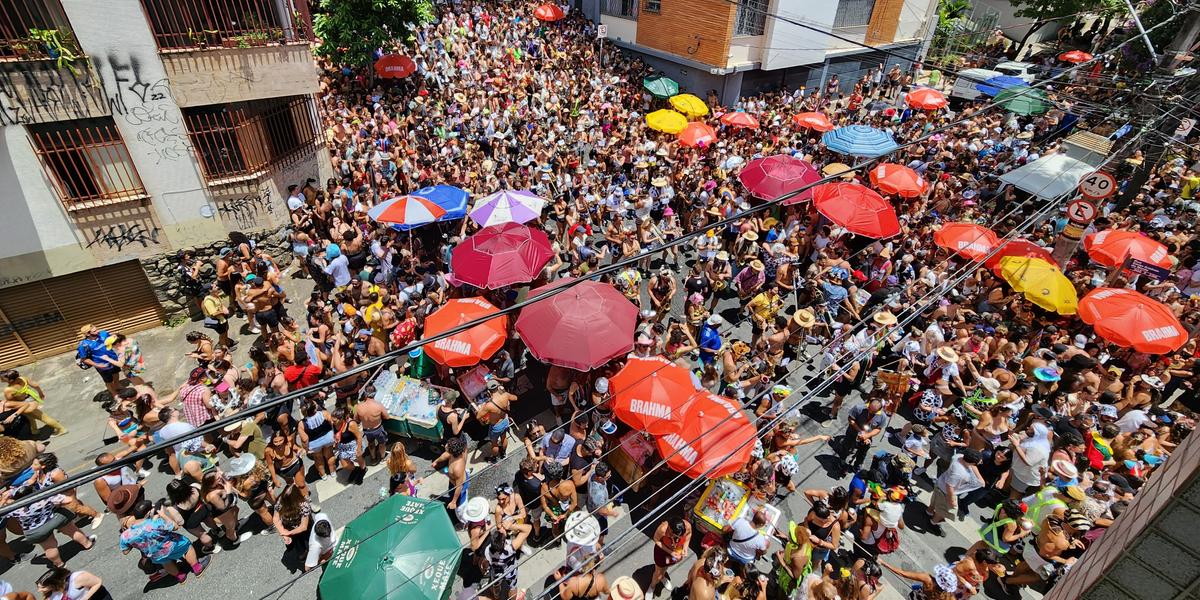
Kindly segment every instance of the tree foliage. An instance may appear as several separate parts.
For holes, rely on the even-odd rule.
[[[364,66],[371,64],[374,51],[379,48],[388,49],[398,43],[406,43],[417,26],[431,21],[434,17],[434,9],[431,0],[321,0],[314,16],[314,31],[322,42],[315,50],[318,55],[327,58],[337,65]]]

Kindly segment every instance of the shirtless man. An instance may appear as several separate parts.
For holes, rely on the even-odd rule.
[[[1074,530],[1064,518],[1054,515],[1046,518],[1040,532],[1036,535],[1036,542],[1025,544],[1023,555],[1024,560],[1018,566],[1014,574],[1003,581],[1009,585],[1031,585],[1047,579],[1053,571],[1074,563],[1077,558],[1063,555],[1073,550],[1081,552],[1084,548],[1083,541],[1073,539]]]
[[[688,596],[689,600],[717,600],[717,587],[730,580],[725,577],[724,569],[726,556],[724,550],[715,549],[707,552],[691,568],[688,579],[690,586]]]
[[[255,323],[264,331],[275,332],[280,332],[279,314],[276,306],[282,299],[281,295],[270,282],[255,275],[247,275],[246,282],[250,287],[247,292],[247,299],[253,306]]]
[[[517,400],[516,396],[507,391],[497,379],[488,379],[485,397],[476,410],[475,417],[480,423],[488,427],[488,438],[491,443],[492,454],[486,459],[490,464],[504,458],[506,453],[508,439],[507,432],[513,421],[509,416],[513,402]]]
[[[563,420],[570,416],[569,404],[569,398],[573,395],[578,384],[574,380],[574,371],[570,369],[553,364],[548,371],[546,379],[546,388],[549,393],[553,411],[555,415],[557,423],[561,424]]]
[[[431,465],[434,470],[438,469],[442,464],[446,464],[449,481],[449,489],[442,495],[441,499],[446,502],[446,506],[451,515],[455,514],[460,502],[465,502],[467,493],[466,484],[466,472],[467,460],[466,453],[467,445],[465,439],[461,437],[454,437],[447,443],[445,452],[436,459]]]
[[[236,257],[230,248],[223,248],[218,258],[215,263],[217,285],[225,294],[229,299],[229,314],[241,311],[235,300],[234,286],[231,276],[235,270],[235,265]]]
[[[542,511],[543,525],[551,526],[551,535],[556,536],[562,533],[563,523],[568,515],[578,507],[577,489],[572,479],[564,476],[566,467],[556,462],[547,462],[544,467],[546,478],[542,484],[540,500]]]
[[[773,325],[768,325],[762,339],[765,343],[768,363],[777,370],[786,365],[785,358],[785,353],[790,335],[788,328],[791,319],[782,315],[776,315]]]
[[[362,428],[367,445],[365,455],[379,463],[388,454],[386,449],[388,436],[383,424],[385,419],[391,418],[386,408],[375,399],[376,390],[374,386],[366,385],[363,391],[363,399],[354,408],[354,413]]]

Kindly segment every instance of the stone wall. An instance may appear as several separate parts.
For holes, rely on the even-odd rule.
[[[149,257],[141,260],[142,266],[168,320],[183,318],[197,320],[202,317],[194,303],[181,293],[180,278],[177,272],[176,252],[170,252]],[[255,242],[257,247],[262,248],[285,268],[292,262],[292,256],[285,226],[280,228],[244,232]],[[201,263],[200,278],[202,282],[206,283],[215,281],[215,262],[220,249],[231,244],[226,238],[207,244],[188,248]]]

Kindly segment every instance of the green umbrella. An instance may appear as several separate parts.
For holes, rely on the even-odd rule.
[[[1028,115],[1044,113],[1049,109],[1050,103],[1043,91],[1027,86],[1015,86],[1001,90],[995,97],[995,102],[1007,110],[1022,115]]]
[[[445,600],[449,594],[451,578],[456,574],[461,556],[461,545],[444,507],[440,502],[395,494],[349,523],[344,530],[319,584],[320,596],[328,600],[339,598],[427,600]]]
[[[645,78],[643,84],[644,88],[654,96],[663,99],[677,95],[680,89],[678,83],[668,77],[661,75],[656,75]]]

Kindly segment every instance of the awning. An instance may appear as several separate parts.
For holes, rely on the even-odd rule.
[[[1080,180],[1086,175],[1096,170],[1094,167],[1082,161],[1058,153],[1043,157],[1000,176],[1001,181],[1040,198],[1051,199],[1062,196],[1076,189]]]

